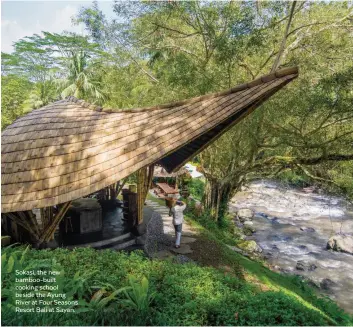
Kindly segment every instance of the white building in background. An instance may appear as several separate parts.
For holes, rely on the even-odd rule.
[[[198,172],[196,168],[197,168],[197,167],[189,163],[184,166],[187,169],[190,174],[192,178],[202,178],[205,176],[202,173]]]

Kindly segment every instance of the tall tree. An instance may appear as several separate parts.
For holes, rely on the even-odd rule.
[[[1,89],[1,129],[3,129],[14,121],[17,117],[21,116],[24,112],[24,103],[26,100],[31,89],[31,83],[26,80],[20,77],[13,75],[6,76],[2,76],[1,81],[2,86]]]
[[[71,53],[71,58],[68,59],[67,65],[69,73],[66,79],[62,79],[58,81],[60,86],[63,90],[62,89],[61,95],[63,98],[69,95],[72,95],[80,99],[84,99],[91,100],[94,102],[103,102],[104,97],[100,89],[100,81],[96,77],[94,70],[93,64],[90,66],[88,61],[89,57],[87,53],[83,51],[80,51]]]

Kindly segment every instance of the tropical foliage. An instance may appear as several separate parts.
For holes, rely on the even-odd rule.
[[[269,290],[264,292],[260,288],[245,281],[242,275],[235,268],[226,274],[214,268],[202,267],[192,264],[181,265],[166,261],[156,260],[152,261],[137,253],[128,254],[109,250],[98,251],[86,248],[76,249],[72,251],[63,249],[49,250],[26,250],[22,248],[8,248],[2,254],[2,321],[4,325],[28,325],[49,326],[58,324],[67,326],[102,325],[349,325],[353,321],[330,301],[318,298],[304,284],[293,278],[278,277],[278,285],[273,287],[269,284]],[[76,300],[78,304],[70,306],[76,312],[28,313],[19,314],[12,310],[14,285],[13,270],[15,266],[19,269],[37,269],[62,271],[57,280],[59,291],[67,295],[66,300]],[[237,266],[237,256],[231,258],[231,262]]]

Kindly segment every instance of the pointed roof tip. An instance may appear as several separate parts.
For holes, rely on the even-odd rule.
[[[275,72],[276,77],[282,77],[288,75],[294,74],[298,75],[299,73],[299,67],[297,66],[292,66],[290,67],[285,67],[275,71],[274,74]]]

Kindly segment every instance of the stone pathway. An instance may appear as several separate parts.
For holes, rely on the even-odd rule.
[[[188,254],[193,252],[190,245],[197,240],[191,236],[193,236],[196,234],[184,220],[181,241],[181,246],[179,249],[175,249],[172,245],[169,249],[167,249],[157,252],[152,255],[152,257],[160,259],[164,259],[173,256],[172,252],[176,254]],[[163,234],[169,238],[173,244],[175,240],[175,232],[171,216],[169,216],[169,208],[161,205],[156,201],[151,200],[147,198],[146,205],[152,210],[161,215],[162,220],[163,224]]]

